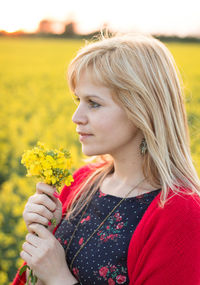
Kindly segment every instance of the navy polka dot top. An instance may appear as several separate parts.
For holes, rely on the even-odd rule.
[[[84,285],[95,284],[107,284],[111,285],[116,284],[129,284],[129,281],[127,269],[127,255],[129,243],[133,233],[146,210],[152,201],[161,190],[159,189],[134,197],[126,198],[116,210],[111,215],[93,236],[89,241],[80,251],[74,260],[71,266],[72,273],[79,282]],[[63,219],[55,234],[55,236],[59,241],[65,250],[66,254],[66,260],[69,267],[75,255],[82,245],[101,223],[108,214],[121,199],[122,198],[102,193],[100,189],[99,189],[94,196],[82,218],[81,217],[82,213],[69,222],[68,220]],[[68,243],[80,218],[81,220],[73,239],[67,248]]]

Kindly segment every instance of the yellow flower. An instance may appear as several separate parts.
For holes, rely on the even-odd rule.
[[[66,179],[65,182],[66,186],[70,186],[72,184],[70,183],[74,181],[74,180],[72,176],[73,175],[69,175]]]
[[[43,172],[44,176],[49,177],[51,177],[53,172],[51,171],[53,170],[46,170]]]
[[[31,150],[26,151],[23,155],[21,162],[26,166],[27,170],[27,175],[28,177],[32,176],[36,176],[43,180],[46,184],[56,186],[59,190],[64,183],[69,186],[73,180],[70,170],[72,163],[72,161],[70,153],[62,148],[53,150],[50,150],[44,143],[38,142],[36,147]]]
[[[52,177],[52,182],[53,186],[57,181],[57,178],[56,177]]]
[[[38,147],[40,147],[42,149],[44,149],[48,147],[43,143],[39,141],[37,143]]]
[[[32,176],[36,175],[40,175],[40,171],[41,169],[39,165],[37,164],[32,164],[34,165],[30,165],[30,172]]]

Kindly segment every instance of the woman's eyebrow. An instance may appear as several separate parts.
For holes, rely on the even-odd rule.
[[[102,101],[103,102],[104,102],[103,98],[100,97],[96,95],[92,94],[85,94],[82,96],[86,99],[91,98],[91,97],[96,98]],[[80,97],[75,93],[74,94],[76,97]]]

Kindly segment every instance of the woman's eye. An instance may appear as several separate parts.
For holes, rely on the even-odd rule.
[[[89,100],[89,104],[91,108],[97,108],[101,106],[101,105],[91,100]]]
[[[89,104],[89,107],[92,108],[97,108],[101,106],[101,105],[95,102],[90,99],[87,101],[87,104]],[[76,105],[79,105],[80,101],[80,98],[76,96],[74,96],[73,99]]]
[[[76,105],[78,105],[80,101],[81,100],[77,97],[73,97],[73,99]]]

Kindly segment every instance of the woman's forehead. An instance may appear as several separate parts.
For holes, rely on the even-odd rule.
[[[107,85],[105,81],[101,76],[100,74],[98,75],[96,74],[94,70],[90,67],[91,68],[85,68],[79,72],[78,71],[75,75],[74,82],[74,90],[76,90],[80,85],[84,85],[94,89],[95,88],[100,88],[104,87],[110,89],[108,85]]]

